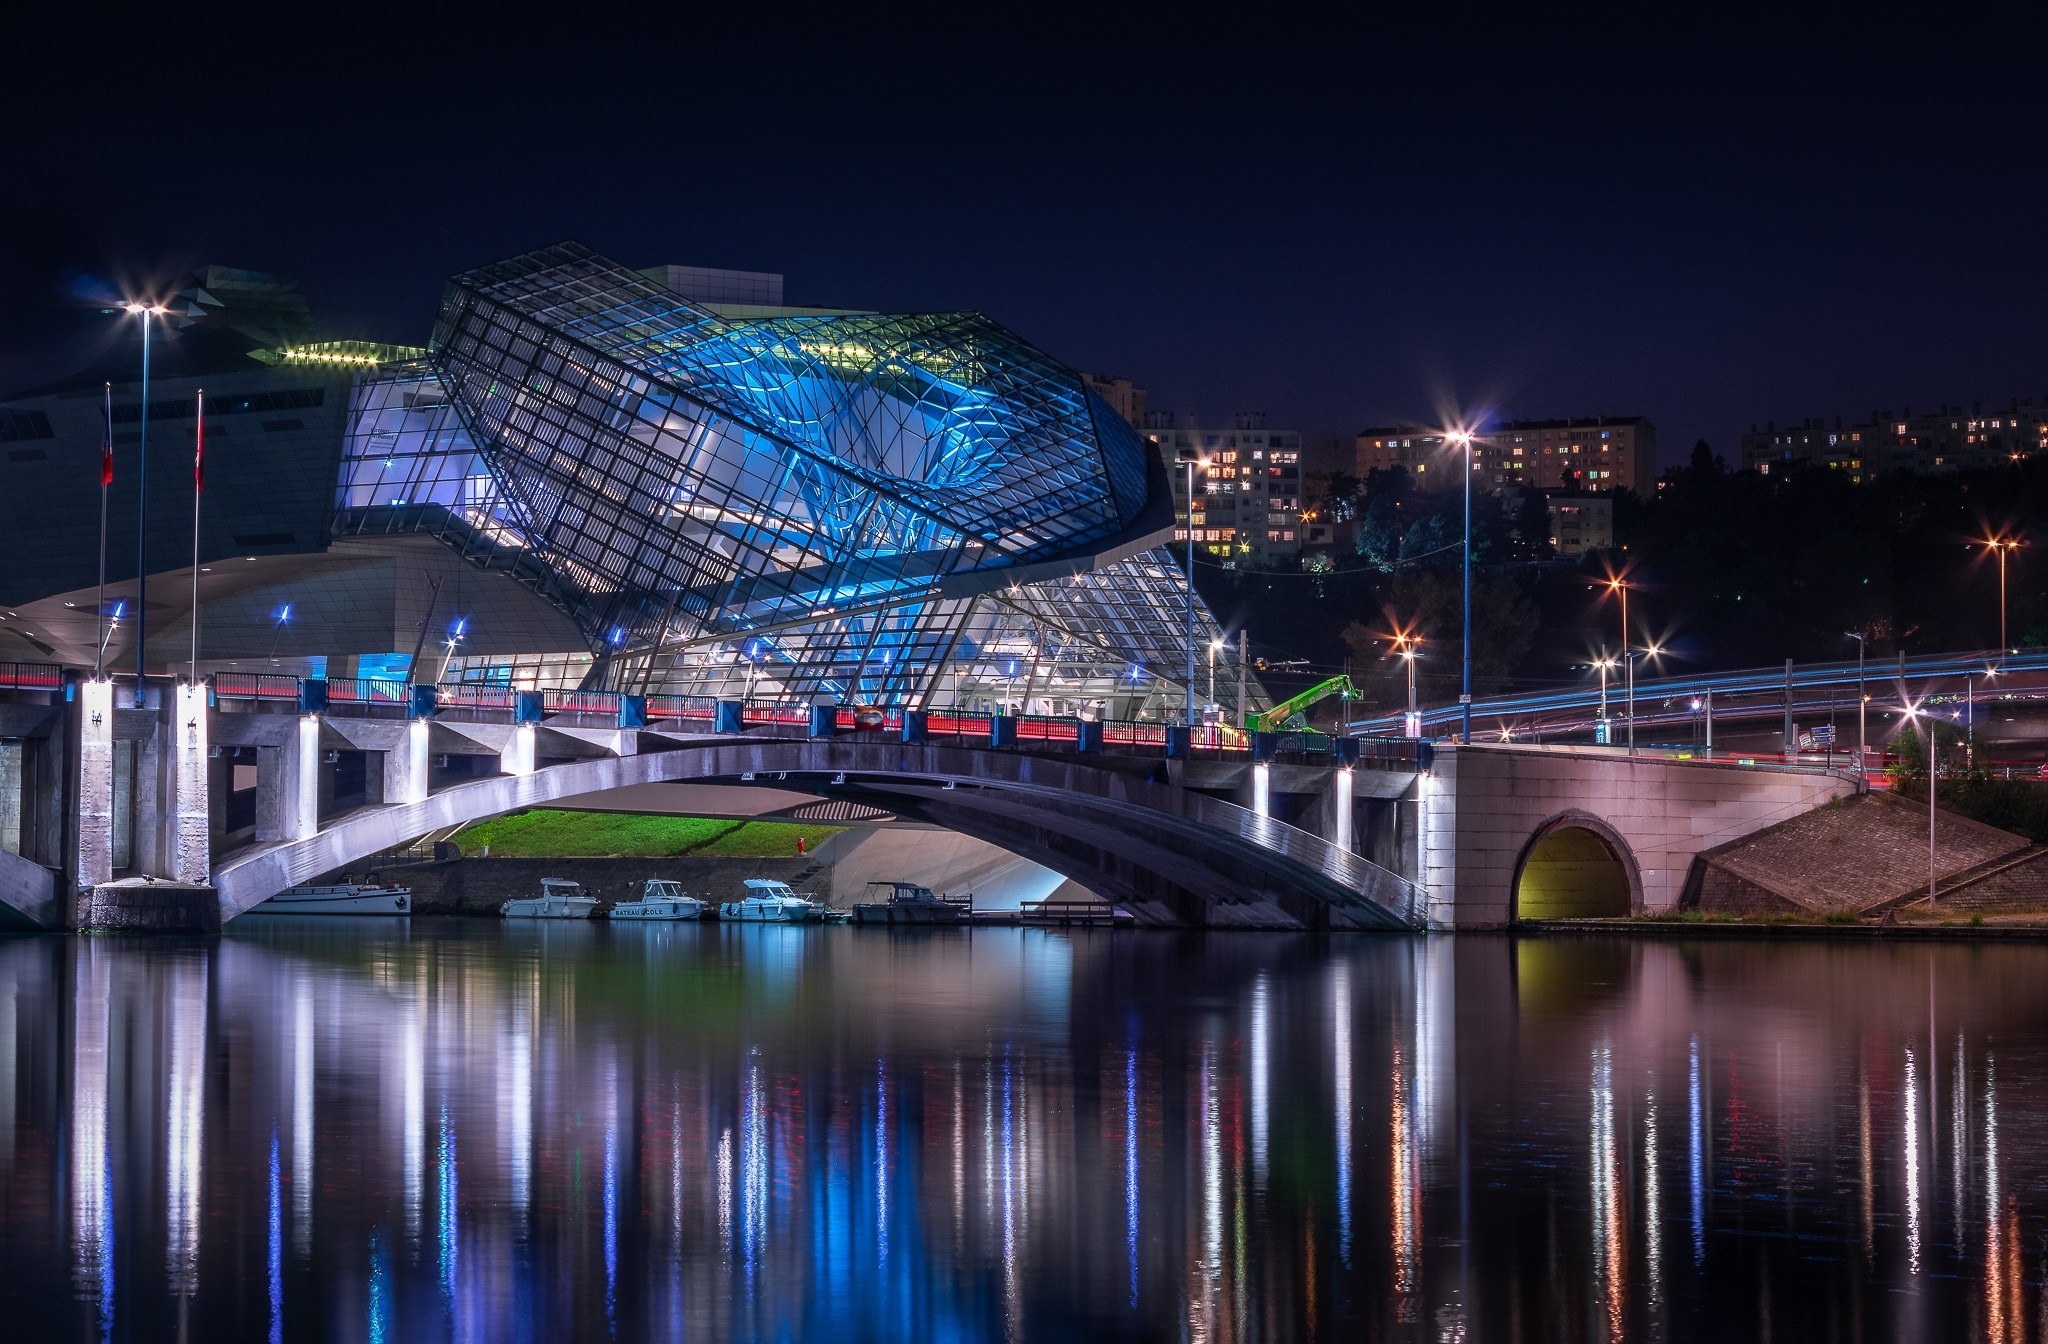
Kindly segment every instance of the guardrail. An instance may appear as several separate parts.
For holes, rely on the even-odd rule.
[[[785,703],[745,704],[679,695],[632,696],[624,693],[550,688],[530,690],[467,681],[419,687],[381,679],[306,679],[284,674],[222,672],[212,680],[216,702],[279,703],[340,715],[449,715],[459,721],[546,722],[723,733],[735,731],[767,736],[897,733],[907,740],[980,748],[1045,749],[1149,757],[1168,754],[1213,760],[1323,760],[1383,769],[1420,770],[1429,768],[1429,744],[1399,739],[1336,739],[1313,733],[1249,734],[1211,723],[1188,730],[1156,722],[1098,721],[1052,716],[1017,717],[862,706],[821,706]]]
[[[649,722],[671,722],[682,723],[715,721],[717,703],[713,698],[662,694],[646,696],[646,709]]]
[[[61,690],[64,684],[64,669],[58,665],[18,662],[0,662],[0,689],[31,690]]]
[[[1637,678],[1634,692],[1639,726],[1647,717],[1649,703],[1712,695],[1717,718],[1733,708],[1734,699],[1763,696],[1781,704],[1786,682],[1783,665],[1682,677]],[[1979,678],[1980,697],[1996,690],[1996,678],[2023,672],[2048,671],[2048,651],[2030,649],[1925,655],[1906,659],[1903,670],[1907,682],[1961,681],[1965,676]],[[1475,701],[1471,708],[1478,738],[1480,720],[1526,725],[1561,715],[1575,715],[1588,722],[1601,702],[1597,678],[1566,690],[1496,696]],[[1860,668],[1855,660],[1795,665],[1792,678],[1794,693],[1832,688],[1845,693],[1859,684],[1876,699],[1891,699],[1901,678],[1897,660],[1870,659]],[[1420,712],[1424,728],[1453,731],[1464,711],[1456,703],[1424,706]],[[1355,733],[1401,732],[1402,713],[1394,711],[1352,719],[1347,726]],[[1618,674],[1608,689],[1609,718],[1618,725],[1624,722],[1624,688]],[[1996,674],[1992,681],[1983,680],[1988,670]]]
[[[216,699],[232,699],[266,701],[288,701],[296,703],[299,699],[301,678],[294,675],[257,673],[222,672],[215,674],[213,682]]]
[[[351,704],[394,707],[403,710],[410,701],[410,688],[405,682],[376,679],[329,679],[327,693],[330,705]]]

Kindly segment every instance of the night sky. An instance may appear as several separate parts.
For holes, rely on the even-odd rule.
[[[776,9],[762,28],[721,30],[682,8],[630,20],[562,7],[446,28],[338,6],[296,26],[272,10],[212,24],[187,15],[114,44],[98,33],[31,34],[15,49],[0,217],[0,391],[64,374],[113,331],[91,300],[214,261],[298,279],[330,335],[424,342],[443,278],[468,266],[570,236],[635,266],[671,262],[785,272],[790,302],[903,310],[979,307],[1075,366],[1131,376],[1163,407],[1217,420],[1258,408],[1273,426],[1335,432],[1477,406],[1519,416],[1647,413],[1670,462],[1702,436],[1730,457],[1749,422],[2048,395],[2048,281],[2038,46],[1994,27],[1891,28],[1776,19],[1745,30],[1488,25],[1476,11],[1434,30],[1261,18],[1260,26],[1190,30],[1084,11],[1022,24],[998,11],[841,8],[831,23]]]

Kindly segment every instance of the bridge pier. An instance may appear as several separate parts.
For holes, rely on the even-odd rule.
[[[114,787],[115,737],[114,688],[111,680],[92,680],[79,684],[79,747],[76,762],[75,809],[78,819],[72,876],[74,889],[87,891],[112,880],[114,851]]]
[[[207,887],[211,883],[211,847],[212,813],[210,793],[210,738],[207,688],[202,684],[181,684],[177,687],[171,729],[173,742],[171,778],[173,824],[167,877],[195,887]]]

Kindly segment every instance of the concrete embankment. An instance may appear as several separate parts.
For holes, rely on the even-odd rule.
[[[1877,793],[1816,809],[1701,854],[1689,878],[1682,905],[1706,914],[1748,919],[1845,917],[1871,919],[1925,902],[1929,874],[1928,816],[1924,807]],[[2020,908],[2023,900],[2040,892],[2048,875],[2048,852],[2024,837],[1944,811],[1936,818],[1934,864],[1939,900],[1990,909],[1995,890],[1999,908]]]

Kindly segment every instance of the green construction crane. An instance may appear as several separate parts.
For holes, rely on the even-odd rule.
[[[1301,719],[1299,726],[1306,727],[1305,713],[1309,708],[1332,695],[1352,696],[1354,688],[1348,675],[1339,674],[1263,711],[1255,712],[1248,716],[1246,727],[1251,732],[1273,732],[1289,726],[1292,720]]]

